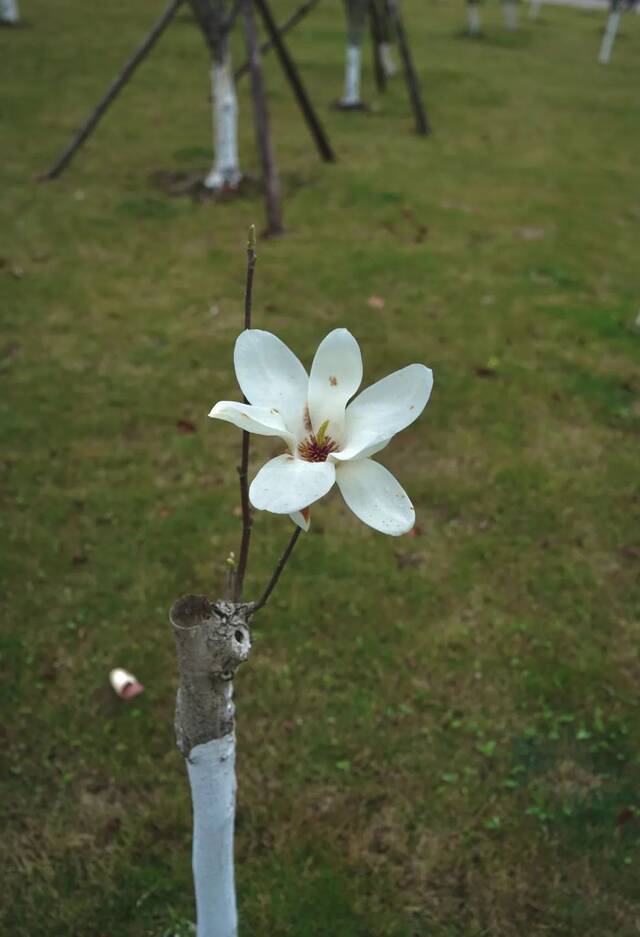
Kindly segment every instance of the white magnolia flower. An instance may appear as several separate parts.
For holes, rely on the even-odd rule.
[[[259,330],[246,330],[237,338],[234,354],[235,371],[241,389],[249,404],[221,400],[208,414],[256,434],[282,437],[288,450],[265,464],[251,483],[249,496],[255,508],[289,516],[306,531],[310,523],[307,508],[328,493],[336,482],[348,506],[364,523],[386,534],[399,535],[408,532],[415,524],[415,511],[406,493],[389,471],[370,457],[384,448],[395,434],[408,426],[421,414],[429,398],[433,382],[431,369],[414,363],[373,384],[351,401],[360,386],[363,374],[362,356],[356,339],[345,329],[335,329],[318,345],[309,376],[298,358],[274,334]]]

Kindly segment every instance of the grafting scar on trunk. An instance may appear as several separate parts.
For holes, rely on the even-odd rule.
[[[180,679],[177,696],[175,723],[177,744],[186,759],[194,746],[232,733],[234,729],[233,678],[235,669],[249,657],[251,642],[248,621],[249,604],[223,601],[212,602],[204,595],[187,595],[177,600],[172,607],[170,617],[176,642]]]

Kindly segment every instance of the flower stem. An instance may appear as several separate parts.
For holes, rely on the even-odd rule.
[[[249,607],[248,616],[252,615],[264,606],[268,600],[279,579],[282,572],[293,550],[301,532],[301,528],[297,525],[287,547],[283,553],[269,582],[260,599]]]
[[[242,536],[237,569],[234,579],[233,596],[235,602],[239,602],[241,598],[249,551],[252,521],[248,489],[248,473],[250,438],[250,434],[244,430],[242,435],[241,464],[238,468],[242,514]],[[244,311],[244,330],[251,328],[252,299],[254,274],[256,259],[256,243],[255,226],[251,225],[249,229],[247,247],[247,266]],[[243,402],[248,403],[245,396]]]

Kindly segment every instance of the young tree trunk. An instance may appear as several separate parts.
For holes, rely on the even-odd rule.
[[[20,17],[17,2],[17,0],[0,0],[0,22],[11,24],[16,24],[20,21]]]
[[[468,31],[469,35],[476,37],[480,35],[481,31],[481,25],[480,6],[478,0],[467,0]]]
[[[621,16],[621,5],[619,0],[612,0],[610,8],[610,12],[600,49],[598,59],[601,64],[608,64],[610,59],[619,25]]]
[[[214,150],[214,165],[205,180],[205,186],[213,190],[222,190],[226,188],[236,188],[241,179],[238,155],[238,134],[237,130],[238,110],[229,46],[229,33],[231,22],[227,0],[189,0],[189,4],[211,54],[212,109]]]
[[[228,44],[226,43],[220,60],[214,59],[211,72],[214,139],[214,166],[205,180],[205,186],[213,190],[220,190],[238,187],[242,177],[239,164],[238,147],[238,109],[234,78]]]
[[[211,603],[205,595],[187,595],[177,600],[171,610],[170,618],[175,638],[180,678],[176,702],[175,724],[177,744],[186,761],[193,803],[193,868],[197,914],[197,937],[237,937],[237,916],[234,877],[233,842],[236,793],[233,676],[238,666],[248,658],[251,646],[247,604],[222,601]]]
[[[529,16],[528,14],[530,20],[537,20],[542,4],[542,0],[531,0],[529,11]]]
[[[503,0],[503,13],[505,28],[510,31],[517,31],[517,7],[514,0]]]
[[[360,87],[362,60],[362,47],[368,7],[368,0],[346,0],[348,32],[347,37],[346,62],[344,92],[339,104],[346,108],[361,106]]]

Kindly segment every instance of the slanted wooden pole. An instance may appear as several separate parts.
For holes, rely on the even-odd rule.
[[[370,0],[369,7],[369,12],[371,31],[373,62],[373,66],[377,89],[379,93],[385,93],[387,84],[387,77],[381,55],[382,37],[382,28],[380,20],[380,15],[377,0]]]
[[[265,191],[267,218],[267,230],[269,234],[276,235],[283,232],[283,225],[280,182],[274,158],[269,126],[265,87],[262,73],[260,51],[253,11],[253,0],[240,0],[240,8],[244,22],[248,58],[250,63],[251,79],[257,146],[261,161]]]
[[[397,36],[404,69],[404,73],[415,118],[417,134],[428,135],[430,130],[426,112],[422,99],[417,75],[413,63],[408,40],[400,12],[399,5],[399,0],[386,0],[387,8],[392,26]]]
[[[267,0],[254,0],[256,6],[275,49],[284,72],[289,81],[306,123],[310,131],[322,160],[329,162],[335,162],[335,155],[331,147],[327,136],[313,108],[296,67],[290,55],[271,13]]]
[[[321,0],[306,0],[290,17],[277,27],[281,38],[285,35],[299,23]],[[235,71],[234,76],[236,82],[242,77],[249,72],[250,66],[247,60]],[[266,55],[274,46],[274,42],[270,39],[260,44],[260,49],[261,55]]]
[[[138,67],[150,52],[170,23],[182,0],[171,0],[160,18],[131,57],[98,104],[90,116],[58,159],[48,171],[40,177],[41,181],[47,181],[57,178],[69,164],[77,151],[86,141],[117,96],[130,79]]]

